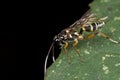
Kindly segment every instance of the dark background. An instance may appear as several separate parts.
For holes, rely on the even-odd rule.
[[[62,30],[69,26],[78,19],[89,9],[88,4],[93,1],[91,0],[81,0],[69,1],[71,0],[65,2],[65,0],[63,1],[59,0],[53,1],[50,0],[50,1],[41,2],[41,5],[35,3],[31,8],[29,7],[27,8],[30,8],[32,14],[29,16],[30,20],[32,20],[30,24],[34,26],[28,28],[29,32],[28,34],[31,40],[30,45],[32,44],[33,50],[34,50],[32,54],[29,54],[30,58],[29,62],[31,67],[30,70],[32,74],[31,75],[31,79],[36,80],[43,80],[44,72],[44,62],[48,51],[51,44],[53,40],[53,37],[57,34]],[[60,50],[59,51],[59,46],[56,46],[55,52],[56,56],[56,58],[59,54]],[[51,55],[49,58],[47,67],[48,67],[52,64],[52,60]]]
[[[37,2],[33,1],[23,2],[19,5],[19,8],[15,8],[16,7],[17,6],[13,6],[15,9],[14,12],[13,16],[6,14],[9,16],[11,16],[12,17],[8,20],[10,21],[15,15],[15,22],[11,22],[15,24],[15,28],[11,28],[11,26],[9,26],[9,31],[9,32],[6,32],[10,35],[5,35],[4,33],[0,35],[0,39],[3,41],[0,41],[0,57],[1,62],[0,65],[2,66],[1,71],[3,79],[0,80],[6,80],[10,79],[15,80],[22,79],[30,80],[28,79],[35,80],[43,80],[44,76],[44,64],[46,56],[48,52],[50,46],[53,40],[53,37],[61,31],[69,26],[77,20],[89,9],[88,4],[93,1],[91,0],[70,0],[66,1],[58,0],[54,1],[48,0],[41,0]],[[55,53],[56,59],[59,54],[60,50],[58,45],[56,43],[55,48]],[[20,54],[16,54],[16,42],[16,37],[18,37],[18,44],[23,44],[17,48],[21,49],[17,51]],[[50,55],[47,66],[48,67],[52,64],[52,60],[51,55]],[[20,65],[18,69],[17,68],[18,74],[16,72],[16,64]],[[19,58],[16,59],[16,55],[18,55]],[[16,61],[19,61],[23,64],[21,64]],[[8,33],[10,32],[11,33],[12,31],[12,35]],[[27,51],[22,51],[22,49],[26,50]],[[10,13],[11,10],[7,12],[8,13]],[[22,78],[23,75],[26,78]],[[16,28],[17,28],[17,30],[13,30]],[[18,12],[15,11],[18,10]],[[18,18],[19,20],[19,21],[17,20]],[[15,33],[18,32],[18,34]],[[20,14],[15,14],[18,13]],[[20,34],[21,36],[18,35]]]
[[[5,36],[6,32],[2,33],[0,33],[1,34],[0,37],[0,70],[1,76],[0,74],[0,79],[3,80],[13,79],[14,80],[16,75],[15,76],[16,72],[16,36],[14,35],[6,35]],[[2,28],[1,32],[3,30]]]

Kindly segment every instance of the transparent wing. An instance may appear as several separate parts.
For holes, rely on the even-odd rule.
[[[81,26],[85,24],[86,24],[86,25],[90,23],[95,22],[97,20],[96,15],[91,13],[91,10],[88,10],[82,17],[71,25],[70,24],[70,28],[75,29],[83,27]]]

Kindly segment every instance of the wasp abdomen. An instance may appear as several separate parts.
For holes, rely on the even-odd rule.
[[[102,28],[105,23],[103,22],[96,22],[94,23],[93,23],[86,25],[82,28],[83,31],[92,32],[97,30],[101,28]]]

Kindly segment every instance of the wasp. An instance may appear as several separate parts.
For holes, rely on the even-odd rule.
[[[51,45],[45,60],[45,62],[44,69],[45,67],[44,72],[46,75],[46,67],[48,58],[50,53],[52,49],[54,50],[54,45],[56,41],[63,49],[64,49],[65,53],[69,54],[67,52],[67,48],[70,42],[72,43],[73,50],[74,49],[78,54],[79,56],[79,53],[76,47],[76,46],[80,40],[83,40],[92,38],[97,35],[99,35],[104,38],[109,40],[110,41],[114,43],[118,43],[116,44],[120,43],[120,42],[119,42],[115,40],[114,40],[105,34],[101,32],[100,31],[101,27],[102,29],[105,24],[105,20],[109,18],[107,16],[105,17],[99,18],[95,15],[97,14],[92,13],[89,11],[87,11],[82,17],[67,28],[63,30],[53,38],[53,43]],[[84,31],[85,32],[89,32],[91,33],[86,36],[83,36]],[[52,55],[53,61],[54,62],[55,62],[54,53],[54,51],[53,52],[53,57]]]

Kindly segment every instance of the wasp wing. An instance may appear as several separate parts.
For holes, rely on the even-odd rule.
[[[88,10],[82,17],[71,25],[70,24],[70,28],[75,29],[83,27],[83,25],[87,25],[88,24],[96,21],[97,20],[96,15],[91,13],[91,10]]]

